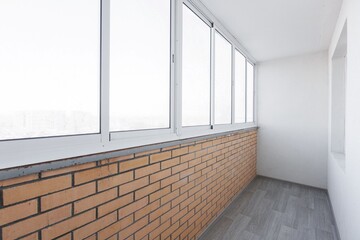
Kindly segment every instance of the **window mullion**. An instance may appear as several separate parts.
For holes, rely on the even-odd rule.
[[[174,41],[171,42],[174,47],[174,58],[172,56],[172,65],[174,69],[174,76],[173,80],[175,88],[174,89],[174,127],[175,133],[179,136],[181,135],[182,125],[182,9],[183,1],[173,1],[175,12],[173,19],[172,27],[174,25]],[[174,59],[174,63],[173,60]]]
[[[255,65],[253,65],[253,74],[252,78],[253,84],[253,122],[256,123],[256,117],[257,119],[256,110],[256,83],[255,79],[256,73],[255,74],[256,68],[255,70]]]
[[[249,122],[247,120],[247,116],[248,112],[247,105],[248,98],[247,97],[248,93],[247,89],[248,79],[247,64],[247,59],[245,62],[244,60],[245,68],[245,123]]]
[[[101,0],[101,64],[100,84],[101,88],[101,95],[100,99],[101,103],[101,136],[102,144],[105,145],[109,142],[110,137],[109,132],[109,72],[109,65],[110,43],[110,0]]]
[[[211,74],[210,80],[211,82],[210,87],[211,95],[210,93],[211,100],[210,123],[212,130],[215,123],[215,30],[214,26],[212,26],[211,31]]]
[[[235,105],[236,107],[235,98],[235,46],[232,43],[231,65],[231,123],[234,124],[235,122]]]

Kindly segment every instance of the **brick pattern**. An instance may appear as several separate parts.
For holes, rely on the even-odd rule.
[[[256,175],[256,144],[257,130],[252,130],[247,132],[240,132],[209,139],[111,159],[106,159],[93,163],[89,163],[4,181],[0,181],[0,231],[2,240],[21,239],[67,239],[72,240],[83,239],[100,240],[104,239],[169,240],[196,239],[233,199]]]

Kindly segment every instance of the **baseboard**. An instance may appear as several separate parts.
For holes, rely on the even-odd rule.
[[[270,176],[260,175],[258,174],[257,176],[266,178],[271,179],[277,180],[290,183],[294,184],[298,184],[299,185],[313,188],[327,191],[327,189],[325,188],[309,185],[301,183],[291,181],[279,178],[269,177]]]

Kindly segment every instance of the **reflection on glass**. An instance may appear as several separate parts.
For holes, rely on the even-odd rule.
[[[187,7],[183,4],[183,41],[182,46],[183,52],[182,56],[183,60],[182,65],[183,70],[182,73],[182,122],[183,126],[206,125],[210,125],[210,47],[211,31],[209,26],[205,23]]]
[[[231,123],[231,58],[232,46],[220,33],[216,32],[215,37],[215,124],[227,124]]]
[[[155,1],[143,0],[130,1],[124,0],[111,0],[110,25],[110,131],[119,131],[160,128],[169,128],[170,116],[170,0],[159,0]]]
[[[249,122],[253,122],[254,120],[254,67],[251,63],[247,62],[247,108],[246,121]]]
[[[246,102],[246,60],[244,56],[238,51],[236,49],[235,54],[235,122],[238,123],[245,123],[246,107],[245,108]]]
[[[0,140],[94,133],[99,133],[99,109],[100,101],[99,97],[100,87],[99,69],[100,37],[100,5],[98,0],[1,0],[0,5],[0,113]]]

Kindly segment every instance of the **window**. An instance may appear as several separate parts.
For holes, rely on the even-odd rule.
[[[227,124],[231,123],[231,95],[232,91],[231,87],[232,69],[232,46],[221,34],[216,31],[215,36],[215,60],[214,58],[215,66],[215,94],[214,98],[215,102],[215,124]]]
[[[247,62],[247,111],[246,118],[247,122],[253,122],[254,120],[254,67],[251,63]]]
[[[210,56],[211,44],[211,28],[184,4],[183,7],[183,28],[182,59],[182,126],[206,125],[210,125],[210,84],[211,62]]]
[[[170,123],[170,24],[170,0],[164,0],[153,1],[143,0],[129,1],[125,0],[111,0],[110,5],[110,113],[110,131],[122,131],[161,128],[170,128]]]
[[[132,1],[116,0],[1,0],[0,8],[0,169],[105,152],[231,131],[254,126],[254,65],[237,50],[241,47],[234,37],[221,26],[213,15],[203,6],[188,0],[179,1],[173,0],[138,0]]]
[[[246,60],[244,56],[237,50],[235,52],[235,123],[245,123],[246,121],[246,67]]]
[[[0,43],[0,140],[5,140],[93,133],[99,133],[99,107],[100,101],[99,97],[100,85],[99,71],[100,61],[100,1],[96,0],[16,0],[1,0],[0,5],[0,30],[1,34]]]

